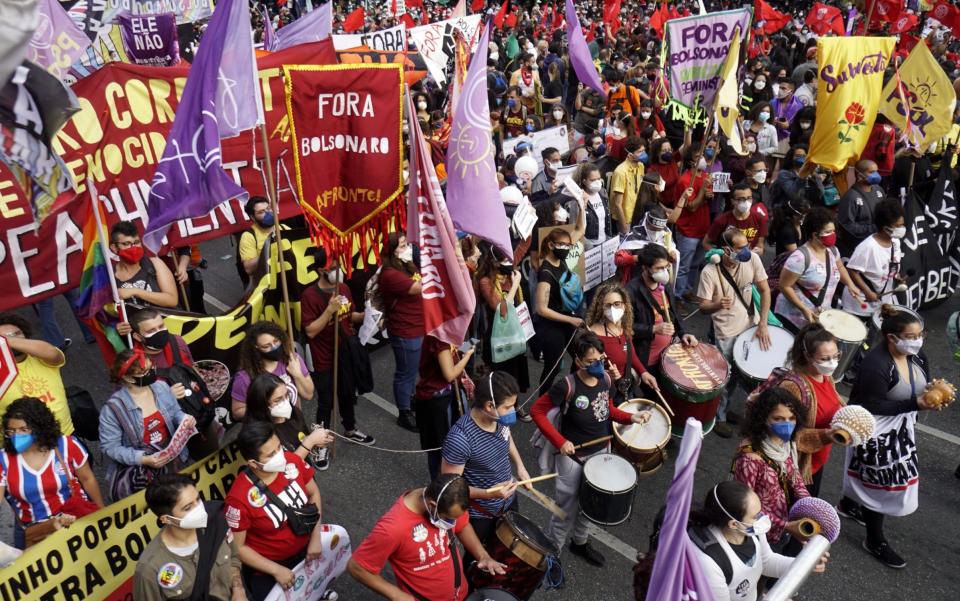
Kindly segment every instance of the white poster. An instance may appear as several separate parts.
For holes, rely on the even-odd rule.
[[[605,281],[615,276],[616,274],[615,256],[619,246],[619,237],[615,235],[601,244],[603,260],[603,272],[602,279]]]
[[[321,537],[322,553],[320,558],[312,562],[304,560],[293,569],[294,577],[294,584],[289,590],[285,590],[279,585],[275,585],[264,601],[318,601],[324,598],[324,594],[334,579],[343,573],[352,554],[349,535],[342,526],[323,524]]]
[[[406,29],[404,24],[394,27],[370,33],[334,35],[332,37],[335,49],[339,51],[355,48],[361,46],[366,46],[371,49],[381,51],[406,51]]]
[[[521,240],[526,240],[531,234],[533,228],[536,224],[538,217],[535,209],[526,197],[523,197],[513,216],[512,223],[512,227],[514,231]]]
[[[528,141],[533,147],[531,155],[535,158],[540,168],[543,169],[542,151],[551,147],[555,148],[565,155],[570,149],[568,131],[568,126],[561,125],[502,141],[503,156],[514,154],[514,147],[522,141]]]
[[[603,280],[603,245],[596,246],[586,251],[584,255],[584,271],[585,275],[584,290],[589,290],[600,284]]]
[[[455,53],[455,47],[453,33],[454,29],[459,29],[469,43],[471,52],[475,50],[479,40],[478,30],[480,25],[481,15],[477,14],[428,24],[424,26],[412,28],[408,32],[411,39],[426,63],[431,75],[439,83],[443,83],[445,79],[444,72],[449,61]]]
[[[535,334],[535,331],[529,309],[527,304],[525,301],[516,307],[516,314],[525,335],[525,340],[529,341]]]
[[[730,183],[731,174],[727,172],[715,172],[711,174],[712,186],[713,193],[724,193],[730,191],[729,185]]]

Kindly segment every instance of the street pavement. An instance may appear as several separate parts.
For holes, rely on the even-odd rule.
[[[960,409],[952,407],[942,413],[924,412],[919,417],[918,437],[921,477],[919,510],[909,517],[886,519],[885,530],[891,545],[908,561],[908,568],[897,571],[885,567],[862,550],[863,528],[845,519],[840,537],[832,548],[827,573],[811,576],[797,597],[804,600],[895,601],[903,600],[954,601],[960,598],[960,481],[953,474],[960,461]],[[401,453],[362,447],[338,440],[330,469],[319,476],[324,506],[324,521],[344,525],[355,548],[379,518],[405,490],[427,484],[428,474],[425,456],[419,453]],[[632,600],[632,569],[637,551],[646,550],[654,516],[664,502],[673,473],[678,443],[672,444],[666,466],[639,483],[630,520],[623,525],[596,532],[593,545],[605,554],[607,562],[603,570],[591,567],[565,550],[561,557],[567,585],[560,590],[537,593],[534,598],[576,601]],[[371,353],[376,391],[359,401],[357,409],[359,428],[376,437],[379,448],[415,452],[419,447],[418,436],[396,426],[391,387],[394,364],[390,348],[381,347]],[[103,363],[94,345],[85,345],[64,299],[56,299],[58,321],[74,342],[68,352],[63,381],[89,389],[99,403],[111,392]],[[234,268],[234,249],[227,238],[202,245],[210,266],[204,273],[208,297],[207,308],[213,315],[240,298],[241,287]],[[714,483],[728,479],[737,441],[706,435],[697,467],[694,506],[699,505]],[[924,346],[933,366],[933,375],[960,384],[960,366],[953,362],[944,337],[946,317],[960,305],[957,297],[924,315],[929,335]],[[840,500],[842,449],[834,449],[823,482],[822,497],[833,502]],[[528,470],[535,476],[538,470],[534,451],[528,441],[536,426],[519,422],[513,432]],[[341,600],[362,600],[378,598],[344,574],[335,585]],[[544,527],[550,514],[532,498],[521,498],[521,512]],[[706,334],[707,318],[696,313],[685,323],[698,337]],[[0,514],[0,537],[11,540],[11,515],[6,503]],[[531,378],[536,382],[543,365],[531,359]],[[554,484],[548,482],[537,488],[552,497]],[[741,413],[744,393],[739,393],[734,406]],[[315,415],[315,402],[306,405],[306,416]],[[102,475],[102,463],[95,449],[96,471]],[[35,322],[35,314],[27,308],[21,312]]]

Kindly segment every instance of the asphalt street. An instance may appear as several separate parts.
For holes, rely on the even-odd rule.
[[[918,437],[922,476],[919,509],[911,516],[886,520],[886,534],[892,545],[908,562],[908,568],[896,571],[885,567],[860,548],[864,535],[862,527],[844,519],[842,534],[831,550],[832,557],[826,574],[811,576],[797,598],[807,600],[898,600],[955,601],[960,595],[960,481],[953,474],[960,461],[960,408],[952,407],[941,413],[922,412]],[[426,456],[361,447],[339,440],[330,468],[319,479],[324,503],[324,521],[344,525],[355,548],[379,518],[404,490],[427,484]],[[667,464],[655,474],[640,481],[631,518],[626,524],[596,533],[594,545],[606,555],[607,566],[598,570],[566,552],[561,556],[567,584],[561,590],[537,593],[534,598],[565,600],[632,600],[632,568],[637,550],[646,550],[653,517],[662,505],[672,477],[677,444],[673,444]],[[357,405],[359,427],[377,438],[377,448],[416,451],[419,447],[418,437],[396,426],[391,387],[394,364],[390,348],[381,348],[371,353],[377,389]],[[64,299],[55,300],[59,322],[73,342],[63,374],[65,383],[83,386],[101,403],[111,391],[103,361],[93,345],[85,345]],[[204,273],[208,298],[207,308],[212,314],[234,303],[242,291],[232,263],[234,250],[226,238],[202,245],[210,266]],[[694,502],[697,506],[714,483],[728,478],[737,439],[722,439],[712,434],[705,437],[698,464]],[[929,335],[924,347],[932,362],[934,375],[960,384],[960,366],[953,362],[944,338],[946,316],[960,305],[956,298],[924,314]],[[842,449],[834,449],[823,482],[822,497],[832,501],[840,500]],[[535,425],[520,422],[513,431],[529,472],[537,474],[536,456],[528,441]],[[341,599],[362,600],[378,598],[345,575],[335,584]],[[531,498],[521,499],[521,512],[543,526],[550,514]],[[686,324],[698,336],[706,333],[707,318],[696,313]],[[9,541],[11,518],[9,508],[4,508],[0,517],[0,536]],[[531,377],[535,382],[543,366],[531,359]],[[552,496],[552,483],[537,487]],[[27,307],[22,314],[36,321],[35,314]],[[313,415],[316,403],[310,403],[304,413]],[[742,391],[734,407],[742,411]],[[101,474],[102,464],[94,467]]]

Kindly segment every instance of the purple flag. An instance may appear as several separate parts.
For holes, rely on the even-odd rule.
[[[262,39],[263,49],[269,51],[275,51],[277,43],[276,35],[272,25],[269,13],[265,7],[262,8],[263,28],[263,32]]]
[[[703,437],[702,424],[693,418],[688,418],[676,462],[674,478],[667,495],[665,515],[659,538],[659,543],[646,599],[666,600],[697,599],[703,601],[711,601],[713,597],[700,563],[695,544],[690,540],[687,529],[696,468]]]
[[[85,51],[90,44],[89,38],[72,20],[57,0],[39,0],[36,27],[27,50],[26,58],[44,68],[60,80],[68,72],[70,67]]]
[[[567,36],[570,60],[578,79],[586,86],[598,92],[602,97],[606,97],[606,93],[600,80],[599,75],[593,61],[586,41],[572,0],[566,0],[566,8]]]
[[[180,62],[175,13],[169,13],[153,15],[133,16],[128,13],[122,13],[116,17],[120,28],[122,41],[131,63],[136,64],[154,66],[171,66]]]
[[[470,64],[454,114],[446,159],[448,209],[458,229],[480,237],[496,245],[511,258],[513,253],[505,209],[500,199],[494,160],[495,148],[490,135],[490,121],[487,94],[487,61],[490,24],[487,23]]]
[[[276,31],[276,46],[274,50],[278,51],[295,45],[320,41],[330,37],[332,30],[332,8],[333,2],[327,2],[314,10]]]
[[[171,224],[179,220],[207,214],[220,204],[234,198],[246,199],[248,195],[222,168],[220,138],[231,137],[262,122],[262,105],[257,84],[248,5],[247,0],[221,0],[204,34],[189,74],[163,154],[154,176],[148,200],[148,216],[143,243],[154,252],[158,251]]]

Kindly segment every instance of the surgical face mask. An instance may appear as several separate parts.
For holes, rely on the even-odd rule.
[[[440,517],[438,512],[438,508],[436,506],[432,511],[427,503],[424,489],[422,496],[424,504],[427,509],[428,519],[433,526],[444,531],[450,530],[456,526],[456,520],[450,520]],[[441,496],[446,487],[441,489]]]
[[[602,189],[603,185],[602,180],[596,180],[588,183],[588,191],[596,193]]]
[[[498,61],[499,57],[499,55],[497,52],[493,52],[488,55],[488,59],[489,58],[495,61]]]
[[[762,90],[766,87],[766,82],[762,80],[760,81],[756,81],[754,85],[755,89],[758,90]]]
[[[747,142],[746,147],[747,152],[752,154],[752,153],[756,152],[758,146],[754,143],[748,143]]]
[[[562,120],[563,116],[564,116],[564,112],[560,110],[557,110],[552,113],[555,120],[559,121]]]
[[[748,525],[742,522],[740,522],[745,528],[741,531],[745,534],[751,536],[763,536],[770,530],[772,523],[770,517],[765,514],[761,513],[752,525]]]
[[[796,426],[796,422],[777,422],[769,425],[770,431],[778,438],[785,442],[789,442],[791,439]]]
[[[831,359],[831,360],[816,362],[815,366],[818,372],[823,375],[832,375],[837,368],[840,360],[835,359]]]
[[[715,149],[711,148],[706,148],[704,151],[703,155],[707,160],[711,160],[715,157],[716,153]]]
[[[517,102],[515,98],[508,98],[507,102],[507,106],[512,109],[516,107],[517,106]]]
[[[766,123],[769,119],[770,117],[770,113],[766,111],[764,111],[759,113],[758,117],[759,119],[762,123]]]
[[[525,126],[525,130],[529,133],[534,131],[534,125],[532,124],[526,124]]]
[[[569,212],[561,206],[554,211],[554,221],[561,223],[566,223],[569,217]]]
[[[650,118],[650,117],[652,113],[649,111],[641,111],[640,116],[641,114],[641,118],[645,120]]]
[[[649,164],[649,156],[646,151],[642,151],[634,158],[639,162],[645,165]]]
[[[644,226],[647,234],[647,239],[654,242],[661,242],[663,239],[665,234],[664,230],[654,229]]]
[[[506,414],[500,415],[498,414],[496,419],[499,424],[508,427],[515,425],[517,421],[517,414],[515,409],[513,409]]]
[[[660,284],[665,284],[669,282],[670,278],[670,273],[668,269],[662,269],[655,271],[651,272],[651,279]]]
[[[781,99],[785,99],[789,97],[792,93],[792,90],[787,89],[783,89],[779,91],[778,96]]]
[[[661,157],[661,161],[665,163],[670,163],[673,159],[673,152],[669,150],[662,152]]]
[[[35,441],[35,436],[31,432],[30,434],[18,433],[10,437],[11,444],[14,448],[15,452],[19,454],[22,453],[33,445]]]
[[[906,234],[906,226],[900,226],[898,227],[885,227],[884,229],[891,238],[900,239],[904,238]]]
[[[272,417],[286,420],[290,418],[292,414],[292,405],[288,399],[284,398],[281,402],[271,407],[269,412]]]
[[[625,309],[621,307],[609,307],[604,310],[604,315],[607,320],[611,323],[616,324],[620,323],[625,313]]]
[[[548,162],[547,165],[549,168],[555,172],[562,168],[562,162],[560,161],[555,161],[551,162]]]
[[[895,346],[900,353],[907,355],[917,355],[923,346],[923,339],[921,338],[914,340],[896,338]]]
[[[799,125],[802,130],[806,130],[810,128],[811,126],[811,122],[801,121]]]
[[[413,258],[413,250],[411,246],[407,245],[407,246],[397,253],[397,257],[402,261],[407,262],[411,262]]]
[[[285,470],[287,463],[282,448],[266,462],[261,464],[262,471],[270,473],[279,473]]]
[[[326,273],[326,279],[330,284],[335,285],[340,282],[343,282],[344,278],[344,273],[338,268],[330,270]]]
[[[604,364],[602,360],[598,360],[586,365],[585,369],[588,375],[598,378],[602,378],[604,376],[605,372]]]
[[[761,184],[765,183],[767,176],[767,171],[759,171],[753,174],[753,178],[756,183]]]
[[[178,521],[178,527],[185,529],[198,529],[207,527],[208,515],[202,502],[199,502],[181,518],[170,517]]]
[[[802,166],[805,163],[806,157],[805,155],[795,155],[794,158],[794,164],[798,166]]]
[[[163,330],[159,330],[149,335],[143,337],[143,342],[146,347],[157,350],[165,348],[169,340],[169,332],[165,329]]]
[[[417,102],[417,106],[419,110],[424,111],[427,109],[427,103],[423,101]]]
[[[261,220],[259,220],[259,224],[263,227],[273,227],[275,218],[272,211],[267,211],[263,216]]]
[[[738,214],[747,214],[750,210],[752,206],[752,200],[743,200],[741,201],[736,201],[734,206]]]

